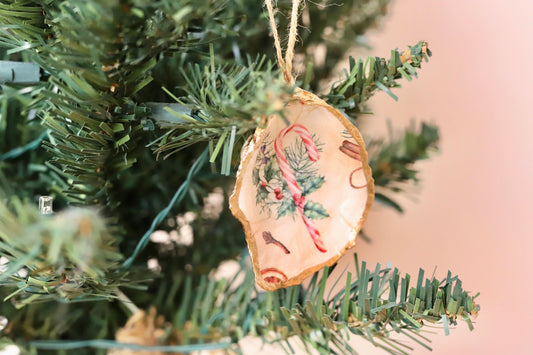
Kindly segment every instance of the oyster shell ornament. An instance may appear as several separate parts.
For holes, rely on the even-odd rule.
[[[374,196],[374,186],[363,139],[355,126],[340,112],[312,93],[297,88],[294,95],[286,106],[283,117],[276,115],[269,117],[265,128],[258,128],[249,144],[243,148],[234,191],[230,199],[230,209],[243,225],[257,283],[263,289],[273,291],[279,288],[299,284],[310,275],[325,266],[335,263],[346,251],[355,244],[356,236],[363,224]],[[288,84],[294,84],[291,66],[293,48],[296,35],[298,1],[293,2],[290,33],[285,61],[281,58],[281,50],[273,16],[271,1],[266,2],[269,13],[278,56],[278,62]]]
[[[373,182],[364,143],[358,131],[343,114],[313,94],[300,89],[286,108],[285,119],[279,116],[270,117],[265,129],[257,129],[251,142],[244,148],[234,191],[230,200],[230,209],[243,225],[257,282],[263,289],[271,291],[299,283],[316,271],[335,262],[351,247],[355,244],[356,236],[363,224],[373,199]]]

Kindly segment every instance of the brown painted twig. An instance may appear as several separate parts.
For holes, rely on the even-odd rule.
[[[271,233],[267,231],[264,231],[262,235],[264,240],[265,240],[266,244],[273,244],[279,247],[284,250],[285,254],[290,254],[290,252],[286,246],[282,243],[273,237]]]

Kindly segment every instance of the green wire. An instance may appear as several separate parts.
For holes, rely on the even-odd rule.
[[[206,162],[209,151],[207,147],[190,169],[186,179],[178,189],[169,203],[164,209],[160,211],[153,221],[149,229],[142,237],[138,243],[132,255],[123,263],[122,268],[127,269],[131,266],[133,262],[138,255],[147,245],[154,230],[166,217],[175,204],[181,202],[186,195],[189,186],[193,176],[197,174],[197,173]]]
[[[112,340],[94,339],[96,340],[68,341],[30,341],[29,345],[38,349],[49,350],[59,350],[76,349],[88,347],[101,349],[124,348],[133,350],[148,351],[173,352],[179,352],[188,353],[194,351],[199,351],[221,349],[228,348],[231,344],[230,342],[226,342],[206,344],[176,345],[170,346],[146,346],[126,343],[122,343]]]
[[[16,158],[28,151],[34,150],[40,147],[41,143],[48,135],[48,131],[46,129],[39,137],[23,146],[11,150],[5,153],[0,155],[0,162],[5,160],[10,159]]]

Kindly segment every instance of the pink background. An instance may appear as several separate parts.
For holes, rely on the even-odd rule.
[[[372,50],[363,55],[389,56],[391,48],[403,49],[419,40],[427,40],[434,55],[423,68],[418,79],[411,82],[402,81],[403,88],[393,91],[401,98],[396,102],[382,92],[371,101],[375,117],[366,119],[363,135],[371,136],[379,132],[386,134],[386,120],[390,119],[396,127],[404,127],[412,120],[430,120],[441,128],[441,151],[430,160],[417,165],[422,169],[422,188],[403,199],[406,213],[402,215],[377,205],[373,206],[364,230],[373,238],[370,244],[359,240],[355,248],[359,256],[371,265],[390,262],[402,270],[415,275],[421,266],[430,274],[436,265],[438,278],[444,278],[448,269],[461,277],[467,290],[482,292],[478,300],[482,308],[472,333],[462,323],[446,338],[439,329],[433,336],[433,354],[531,354],[531,308],[533,252],[533,215],[531,206],[533,187],[532,139],[533,125],[532,93],[533,74],[532,19],[533,3],[525,0],[509,1],[451,1],[406,0],[395,1],[381,27],[370,34]],[[358,340],[357,347],[360,354],[385,354],[372,346]],[[413,354],[429,354],[426,350],[416,345]]]

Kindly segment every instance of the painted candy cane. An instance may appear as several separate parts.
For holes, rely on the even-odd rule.
[[[292,195],[295,205],[302,218],[315,245],[320,252],[327,252],[326,248],[321,238],[320,234],[313,221],[304,215],[305,198],[302,194],[295,177],[291,170],[288,162],[284,155],[282,141],[285,135],[291,131],[294,131],[302,140],[306,148],[309,157],[311,161],[317,161],[319,158],[318,151],[308,130],[303,126],[298,124],[294,124],[283,129],[278,135],[274,143],[274,147],[276,154],[276,159],[282,174],[287,184],[289,190]]]

